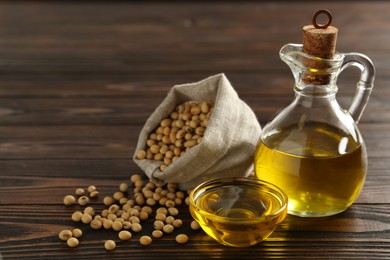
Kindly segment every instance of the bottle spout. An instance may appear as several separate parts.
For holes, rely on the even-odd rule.
[[[342,67],[344,56],[343,54],[335,52],[333,59],[326,59],[313,56],[308,54],[303,51],[303,44],[287,44],[281,48],[280,53],[280,57],[290,68],[293,74],[295,79],[296,87],[301,88],[305,85],[335,85],[337,78],[338,74]]]

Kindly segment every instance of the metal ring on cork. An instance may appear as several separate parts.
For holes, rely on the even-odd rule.
[[[323,10],[319,10],[313,14],[312,23],[315,28],[320,29],[325,29],[331,24],[332,20],[332,16],[330,12],[331,11],[329,11],[325,9],[321,9]],[[318,24],[317,21],[318,16],[322,14],[325,14],[328,18],[328,22],[324,24]]]

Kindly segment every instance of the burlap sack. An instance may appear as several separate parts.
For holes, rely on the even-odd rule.
[[[183,84],[174,86],[163,101],[149,117],[140,133],[136,149],[133,158],[134,162],[140,167],[151,180],[159,182],[174,182],[180,184],[180,189],[189,189],[202,182],[212,178],[234,176],[246,176],[252,169],[254,152],[261,132],[261,128],[254,113],[248,105],[240,99],[224,74],[219,74],[195,83]],[[145,149],[149,134],[154,131],[161,121],[173,111],[177,105],[190,100],[214,103],[214,107],[201,143],[193,147],[187,152],[163,171],[159,169],[160,162],[146,159],[140,160],[136,158],[136,152],[141,149]]]

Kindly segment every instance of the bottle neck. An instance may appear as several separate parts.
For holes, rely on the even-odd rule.
[[[333,110],[332,108],[339,107],[338,103],[336,99],[337,87],[336,85],[331,86],[323,85],[309,85],[299,86],[295,85],[294,87],[295,95],[295,99],[294,103],[305,108],[310,109],[314,108],[319,109],[326,111]]]
[[[294,85],[294,90],[297,94],[306,96],[317,97],[326,97],[333,96],[337,93],[338,89],[336,84],[319,85],[311,84],[304,84],[303,82],[299,82]]]

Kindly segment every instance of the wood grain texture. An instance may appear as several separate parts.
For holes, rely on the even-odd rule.
[[[182,3],[155,1],[150,2],[104,1],[16,1],[0,2],[0,259],[162,259],[260,259],[271,258],[294,259],[390,259],[390,102],[390,26],[390,4],[385,1],[330,1],[325,4],[308,1],[268,1],[228,2],[188,1]],[[173,85],[197,81],[214,74],[224,72],[240,96],[254,111],[263,127],[282,108],[291,102],[293,95],[293,78],[289,69],[279,58],[278,52],[283,45],[290,42],[301,43],[301,28],[310,22],[313,11],[325,7],[334,14],[333,24],[340,29],[336,49],[341,52],[361,52],[372,58],[377,70],[375,87],[359,126],[367,146],[369,159],[367,180],[357,202],[346,212],[327,218],[301,218],[288,216],[267,240],[251,248],[233,248],[219,245],[202,231],[192,231],[189,226],[191,217],[186,206],[180,206],[180,215],[184,222],[183,228],[156,241],[149,247],[142,247],[137,240],[141,234],[135,232],[131,241],[118,243],[116,251],[106,252],[103,247],[104,240],[117,238],[116,232],[104,230],[96,231],[85,225],[71,221],[70,214],[79,207],[64,207],[61,202],[64,195],[74,192],[75,188],[95,184],[101,193],[98,199],[90,203],[99,210],[103,209],[101,197],[114,193],[120,182],[128,182],[130,175],[142,173],[131,159],[141,127]],[[344,108],[348,108],[359,77],[358,70],[348,69],[341,74],[338,81],[339,91],[337,99]],[[80,227],[84,233],[79,247],[71,249],[58,239],[58,232],[64,228]],[[184,245],[178,245],[173,238],[178,232],[189,233],[190,241]],[[144,224],[145,234],[152,231],[152,218]]]
[[[191,218],[187,210],[180,213],[184,223],[181,229],[158,240],[155,240],[151,247],[141,247],[137,240],[141,235],[134,232],[134,237],[129,241],[118,243],[117,249],[113,252],[105,252],[103,245],[105,239],[116,239],[116,232],[104,230],[96,231],[82,224],[72,222],[69,217],[72,211],[60,205],[37,205],[32,206],[3,206],[1,219],[3,228],[16,228],[17,232],[0,241],[3,246],[3,254],[9,259],[17,259],[27,255],[33,259],[47,258],[80,259],[87,259],[91,257],[99,259],[112,259],[117,257],[121,259],[126,257],[153,259],[163,255],[168,258],[191,259],[202,259],[219,258],[236,259],[242,257],[259,259],[268,257],[297,258],[327,258],[354,258],[386,258],[389,248],[387,236],[390,223],[388,216],[389,208],[385,206],[362,204],[351,207],[348,211],[326,219],[318,218],[311,219],[288,216],[285,220],[266,241],[254,247],[244,249],[227,247],[217,244],[202,231],[192,231],[189,226]],[[86,234],[80,239],[81,243],[79,247],[72,249],[67,248],[64,242],[59,241],[57,230],[75,228],[81,228]],[[186,245],[179,245],[172,239],[179,231],[189,234],[190,240]],[[143,232],[152,232],[152,221],[146,221]],[[42,218],[42,207],[45,207],[46,218]],[[37,251],[36,245],[45,247]]]

